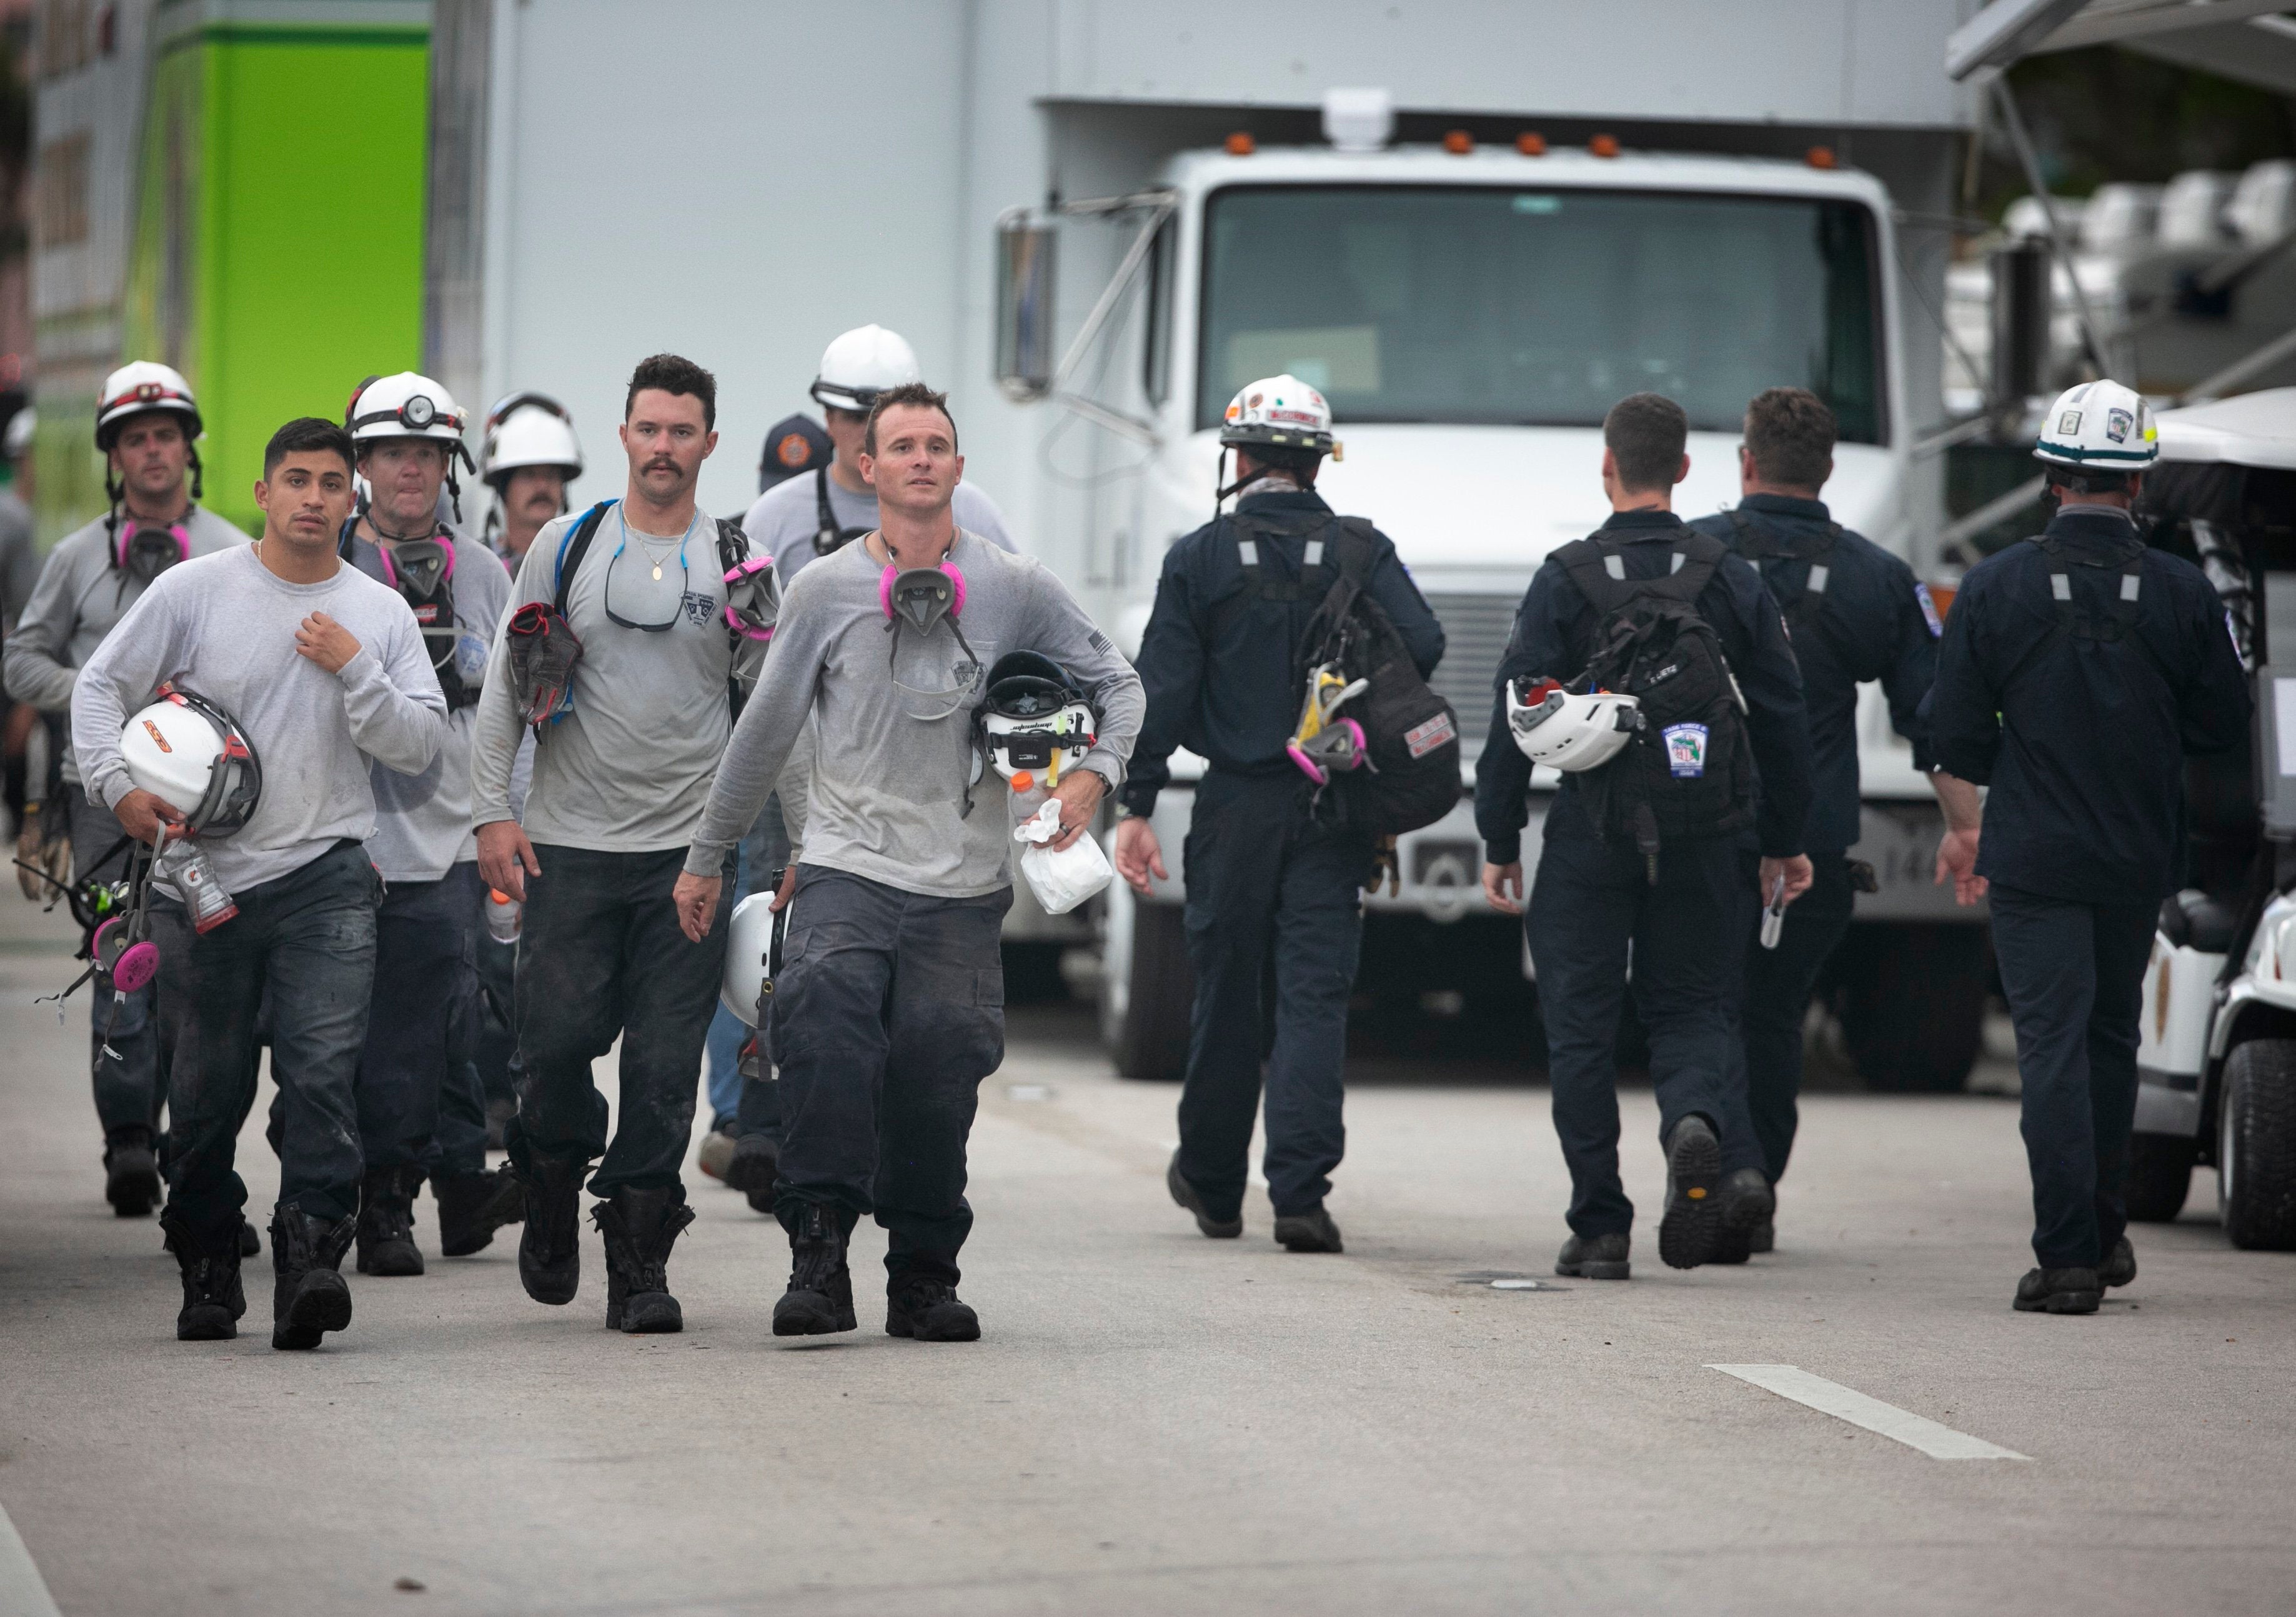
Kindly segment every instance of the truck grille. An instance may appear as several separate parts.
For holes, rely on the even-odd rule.
[[[1491,713],[1495,678],[1510,639],[1521,594],[1440,593],[1424,596],[1445,631],[1447,649],[1430,685],[1454,705],[1460,718],[1465,752],[1471,757],[1480,750]]]

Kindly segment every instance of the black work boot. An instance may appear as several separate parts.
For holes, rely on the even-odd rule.
[[[488,1247],[497,1229],[521,1221],[526,1214],[523,1189],[507,1163],[482,1173],[441,1173],[432,1178],[431,1188],[437,1206],[442,1256],[467,1256]]]
[[[607,1325],[627,1334],[675,1334],[682,1331],[682,1309],[668,1287],[666,1268],[668,1254],[679,1234],[694,1220],[694,1211],[685,1202],[682,1186],[644,1189],[627,1187],[594,1205],[591,1216],[603,1240],[607,1275]]]
[[[424,1273],[424,1260],[414,1237],[412,1201],[421,1178],[419,1169],[396,1168],[368,1169],[363,1181],[356,1237],[357,1272],[383,1276],[417,1276]]]
[[[275,1278],[275,1315],[272,1344],[275,1350],[299,1350],[318,1347],[324,1333],[346,1329],[353,1315],[349,1288],[339,1271],[340,1260],[353,1243],[358,1222],[357,1217],[328,1221],[284,1202],[276,1209],[270,1228]]]
[[[769,1215],[773,1212],[775,1186],[778,1176],[778,1157],[776,1141],[767,1134],[753,1133],[736,1138],[723,1178],[727,1186],[743,1193],[753,1211]]]
[[[808,1204],[796,1229],[790,1234],[793,1267],[787,1292],[775,1305],[772,1333],[778,1336],[827,1334],[857,1329],[850,1276],[847,1263],[847,1234],[840,1210],[816,1202]]]
[[[1719,1223],[1709,1260],[1711,1263],[1731,1265],[1745,1263],[1753,1251],[1757,1232],[1769,1229],[1776,1199],[1768,1181],[1759,1170],[1746,1167],[1726,1175],[1719,1192],[1721,1205]]]
[[[236,1320],[244,1314],[246,1306],[241,1276],[239,1245],[236,1233],[204,1241],[192,1231],[170,1227],[171,1250],[176,1257],[184,1289],[184,1302],[176,1321],[176,1334],[179,1341],[231,1340],[236,1337]]]
[[[2092,1314],[2099,1310],[2103,1289],[2096,1268],[2068,1267],[2030,1269],[2018,1283],[2013,1306],[2016,1311],[2044,1311],[2054,1314]]]
[[[107,1178],[105,1196],[119,1218],[140,1218],[149,1216],[161,1195],[160,1179],[150,1128],[127,1124],[109,1130],[102,1159]]]
[[[1279,1215],[1274,1221],[1273,1238],[1289,1252],[1306,1253],[1339,1253],[1344,1251],[1340,1230],[1323,1204],[1319,1203],[1312,1210],[1302,1214]]]
[[[1721,1225],[1721,1179],[1719,1141],[1705,1118],[1693,1112],[1679,1119],[1664,1141],[1668,1167],[1666,1195],[1659,1237],[1660,1256],[1670,1267],[1687,1269],[1711,1261]]]
[[[1630,1277],[1630,1236],[1623,1232],[1587,1238],[1574,1235],[1567,1239],[1559,1254],[1554,1270],[1558,1276],[1599,1280],[1625,1280]]]
[[[529,1296],[550,1306],[567,1304],[576,1296],[579,1281],[578,1195],[590,1167],[586,1157],[556,1157],[533,1152],[527,1170],[519,1175],[524,1199],[524,1227],[518,1257],[521,1281]]]
[[[976,1342],[981,1334],[977,1313],[957,1297],[954,1284],[939,1277],[904,1270],[889,1276],[886,1332],[889,1335],[924,1342]]]
[[[1193,1216],[1200,1230],[1205,1236],[1218,1239],[1237,1238],[1242,1234],[1243,1223],[1241,1214],[1227,1220],[1216,1219],[1210,1215],[1200,1194],[1180,1173],[1178,1154],[1176,1151],[1168,1169],[1167,1180],[1168,1190],[1175,1202]]]
[[[1775,1245],[1774,1216],[1765,1219],[1748,1232],[1749,1249],[1751,1253],[1761,1254],[1774,1252]]]
[[[2137,1268],[2136,1256],[2130,1241],[2124,1235],[2117,1243],[2100,1265],[2097,1272],[2102,1285],[2106,1288],[2120,1288],[2131,1284],[2136,1276]]]

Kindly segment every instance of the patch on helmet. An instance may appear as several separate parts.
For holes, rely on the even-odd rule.
[[[148,718],[141,721],[154,743],[163,753],[172,754],[172,748],[156,726]]]
[[[2114,443],[2125,443],[2135,423],[2132,413],[2123,408],[2112,407],[2108,410],[2105,429],[2105,436]]]
[[[2081,413],[2078,410],[2066,410],[2060,418],[2057,430],[2062,434],[2069,436],[2077,434],[2080,429]]]
[[[1266,395],[1256,393],[1249,397],[1246,402],[1247,406],[1252,408],[1259,408],[1262,404]]]

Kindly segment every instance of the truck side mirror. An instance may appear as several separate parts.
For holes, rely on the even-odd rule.
[[[1050,390],[1054,370],[1055,243],[1054,230],[1033,218],[1027,209],[1013,209],[999,217],[996,227],[996,377],[1006,396],[1018,403],[1042,399]]]
[[[1993,274],[1991,390],[1997,409],[2012,423],[2021,417],[2027,400],[2043,391],[2050,355],[2053,291],[2050,250],[2046,242],[2027,239],[1997,248],[1990,257]]]

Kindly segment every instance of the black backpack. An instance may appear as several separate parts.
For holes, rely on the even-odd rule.
[[[1339,775],[1316,793],[1315,812],[1375,840],[1414,831],[1440,820],[1457,803],[1463,790],[1460,735],[1455,709],[1430,687],[1383,607],[1367,590],[1378,555],[1374,527],[1364,518],[1328,519],[1334,538],[1309,541],[1299,589],[1303,593],[1320,582],[1327,570],[1322,559],[1326,543],[1335,554],[1337,574],[1308,626],[1293,657],[1294,688],[1304,691],[1310,669],[1334,662],[1348,680],[1367,679],[1369,688],[1344,710],[1365,732],[1365,767]],[[1246,600],[1260,587],[1255,550],[1245,547]],[[1248,520],[1237,518],[1241,546]]]
[[[1720,540],[1685,528],[1676,538],[1669,573],[1650,579],[1628,579],[1617,541],[1603,534],[1563,546],[1554,555],[1598,616],[1591,657],[1577,688],[1632,694],[1640,703],[1641,725],[1615,759],[1580,776],[1599,830],[1606,836],[1632,835],[1655,885],[1659,847],[1668,838],[1710,838],[1738,833],[1752,822],[1754,774],[1743,700],[1715,630],[1698,610],[1697,600],[1729,553]]]

